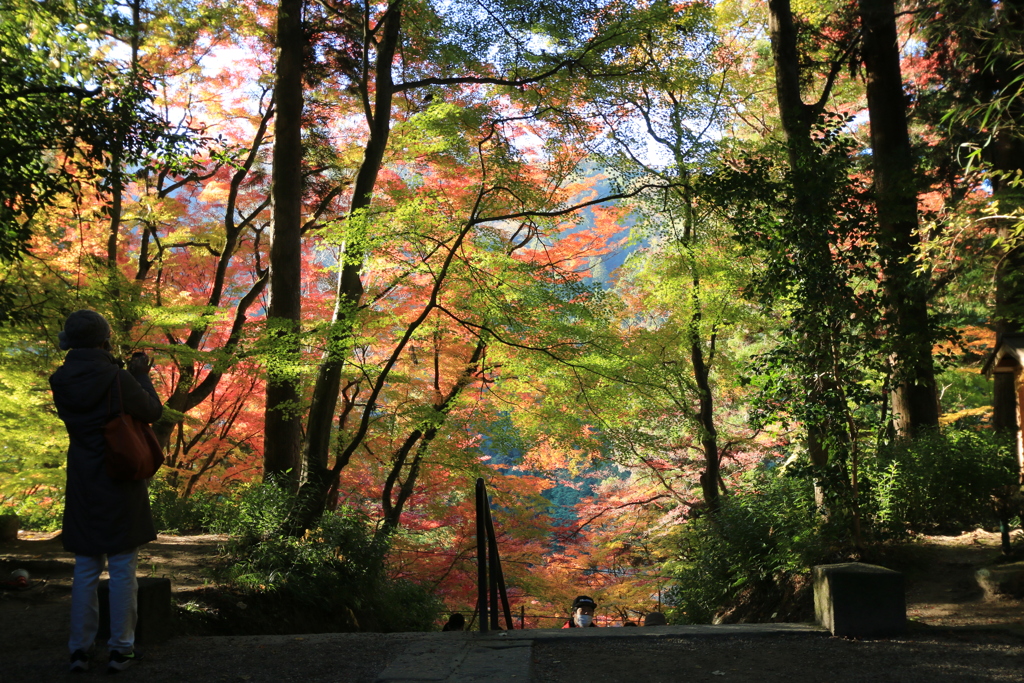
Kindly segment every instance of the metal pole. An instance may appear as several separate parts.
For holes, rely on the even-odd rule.
[[[507,629],[511,631],[514,627],[500,560],[494,527],[489,503],[485,496],[485,514],[487,529],[489,549],[492,559],[491,565],[492,569],[492,580],[496,585],[500,596]],[[495,629],[500,628],[497,624],[499,604],[497,595],[492,592],[493,617],[492,621]]]
[[[479,625],[479,631],[485,634],[488,630],[488,606],[487,583],[487,550],[485,505],[486,501],[483,478],[478,478],[476,484],[476,525],[477,547],[478,579],[478,600],[480,620]]]
[[[488,546],[490,602],[489,606],[490,626],[493,630],[500,630],[499,615],[499,598],[498,600],[499,586],[498,579],[500,571],[499,560],[494,545],[494,539],[488,533]],[[485,496],[485,505],[489,505]]]
[[[521,605],[520,624],[520,630],[525,630],[525,605]]]
[[[498,594],[499,590],[500,562],[497,550],[490,510],[489,499],[484,488],[483,498],[484,512],[488,551],[489,587],[489,607],[490,627],[494,630],[500,630],[499,617],[499,605]]]

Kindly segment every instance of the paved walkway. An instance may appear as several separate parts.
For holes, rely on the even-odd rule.
[[[584,629],[541,629],[517,631],[493,631],[486,634],[474,633],[426,633],[410,644],[377,678],[377,683],[528,683],[531,679],[532,647],[536,643],[613,641],[617,643],[682,637],[699,638],[787,635],[828,636],[828,632],[818,626],[801,624],[754,624],[752,625],[684,626]]]
[[[680,641],[704,643],[702,647],[727,649],[746,637],[762,643],[779,638],[819,642],[827,640],[828,632],[812,625],[774,624],[766,625],[672,626],[630,628],[544,629],[518,631],[401,633],[341,633],[294,635],[183,637],[139,647],[144,656],[137,668],[127,670],[122,677],[155,683],[288,683],[521,683],[557,681],[562,677],[537,671],[538,661],[537,650],[558,652],[581,647],[609,651],[625,647],[628,652]],[[0,683],[32,683],[63,679],[67,676],[66,624],[61,623],[53,634],[18,648],[0,648]],[[99,646],[90,675],[105,670],[105,647]],[[0,637],[17,626],[9,622],[0,624]],[[635,680],[614,675],[610,680]]]
[[[916,627],[904,638],[861,641],[830,637],[828,633],[811,625],[775,624],[510,631],[487,633],[360,633],[260,636],[182,637],[143,647],[144,660],[117,678],[157,683],[544,683],[655,683],[985,683],[1020,683],[1024,664],[1024,635],[1005,628],[992,630]],[[63,633],[20,648],[0,647],[0,683],[12,683],[69,680]],[[94,661],[95,667],[83,680],[92,680],[104,670],[102,646]],[[7,626],[17,629],[17,622],[0,623],[0,634]]]

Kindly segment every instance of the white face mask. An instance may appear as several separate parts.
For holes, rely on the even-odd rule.
[[[578,613],[575,618],[576,624],[580,627],[589,627],[592,622],[592,616],[590,615]]]

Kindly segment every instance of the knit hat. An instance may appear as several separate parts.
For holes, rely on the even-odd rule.
[[[69,315],[64,325],[64,329],[58,335],[60,349],[65,350],[76,348],[95,348],[100,346],[112,336],[110,326],[103,316],[92,310],[82,309]]]

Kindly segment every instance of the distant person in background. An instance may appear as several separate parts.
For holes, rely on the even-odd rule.
[[[623,624],[623,627],[637,627],[636,623],[630,620],[626,620]]]
[[[110,628],[108,672],[115,673],[129,667],[138,659],[134,649],[138,589],[136,575],[138,547],[157,538],[149,504],[148,481],[115,481],[106,472],[104,427],[121,409],[138,419],[151,423],[161,418],[162,406],[149,378],[150,361],[144,352],[133,355],[126,371],[110,352],[111,327],[101,315],[88,309],[71,313],[59,335],[60,349],[68,351],[63,365],[49,378],[57,413],[67,428],[69,443],[67,458],[65,505],[61,538],[65,549],[76,554],[71,597],[70,671],[86,672],[99,624],[98,583],[105,564],[110,576]]]
[[[664,614],[660,612],[654,612],[647,614],[644,618],[644,626],[656,626],[667,625],[667,620]]]
[[[594,615],[597,605],[593,599],[585,595],[581,595],[576,597],[571,606],[571,615],[570,620],[565,623],[562,628],[587,627],[596,627],[594,620]]]
[[[459,613],[452,613],[449,617],[442,629],[442,631],[463,631],[465,626],[465,619],[463,615]]]

